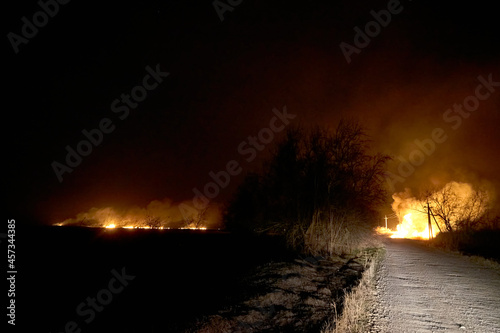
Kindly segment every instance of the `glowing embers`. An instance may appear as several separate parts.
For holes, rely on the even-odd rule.
[[[114,224],[110,224],[112,225],[107,225],[103,227],[107,229],[112,228],[119,228],[132,230],[135,229],[156,229],[160,230],[167,229],[171,229],[171,228],[160,226],[161,227],[156,227],[140,225],[133,225],[117,226]]]
[[[182,227],[178,229],[185,230],[207,230],[207,228],[205,227]]]
[[[163,227],[165,226],[156,227],[140,225],[133,225],[117,226],[114,224],[109,224],[104,226],[103,227],[103,228],[108,229],[115,229],[119,228],[131,230],[138,229],[147,229],[152,230],[150,229],[159,230],[170,230],[174,229],[183,230],[207,230],[207,227],[201,226],[196,227],[194,226],[189,226],[177,228]]]
[[[184,213],[179,207],[187,205],[183,202],[177,204],[168,199],[161,201],[156,200],[151,202],[144,208],[133,206],[131,208],[119,209],[111,207],[96,208],[92,208],[87,211],[79,213],[73,218],[69,218],[63,221],[55,221],[55,225],[100,228],[112,229],[110,225],[114,225],[116,229],[125,229],[129,230],[142,229],[152,229],[156,230],[171,229],[189,229],[194,230],[215,229],[221,225],[222,217],[222,207],[217,204],[209,204],[205,210],[200,210],[192,209]]]

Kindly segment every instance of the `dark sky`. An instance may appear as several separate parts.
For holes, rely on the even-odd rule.
[[[320,124],[335,127],[341,117],[358,117],[373,140],[373,149],[396,157],[391,170],[397,173],[398,155],[407,158],[415,150],[414,141],[429,139],[434,128],[442,128],[448,137],[405,181],[396,185],[398,191],[407,186],[417,189],[431,182],[458,180],[488,183],[499,190],[500,142],[500,86],[455,129],[442,118],[445,111],[474,93],[480,76],[500,82],[500,29],[496,7],[489,1],[451,2],[401,1],[399,14],[393,14],[389,23],[347,62],[339,46],[343,42],[354,45],[355,26],[362,28],[373,18],[369,11],[386,9],[389,1],[246,1],[225,12],[222,22],[210,1],[133,1],[110,4],[76,1],[65,4],[15,53],[8,33],[22,34],[24,15],[30,22],[41,8],[36,1],[9,3],[6,12],[4,35],[7,92],[4,110],[5,184],[9,217],[28,222],[53,222],[71,217],[92,207],[146,205],[153,200],[169,198],[177,202],[192,199],[194,186],[201,189],[210,180],[209,172],[223,170],[229,160],[238,160],[243,170],[214,200],[221,201],[229,197],[246,172],[257,169],[266,150],[250,163],[236,150],[239,144],[269,125],[275,108],[297,115],[290,123],[297,125]],[[71,173],[65,173],[60,183],[51,165],[55,161],[65,163],[67,145],[74,148],[85,138],[81,131],[96,129],[103,118],[109,118],[114,128]],[[113,101],[142,83],[148,67],[170,73],[123,120],[111,110]]]

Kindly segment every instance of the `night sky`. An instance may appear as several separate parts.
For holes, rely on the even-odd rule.
[[[179,202],[192,199],[194,187],[200,189],[211,180],[209,173],[224,170],[229,161],[236,160],[242,170],[214,200],[223,201],[230,197],[246,172],[258,170],[270,147],[283,136],[283,130],[250,162],[238,150],[239,145],[270,125],[274,109],[296,115],[288,125],[325,125],[334,128],[342,117],[359,119],[373,141],[373,149],[395,157],[388,170],[396,174],[400,156],[407,159],[415,149],[414,142],[431,138],[434,128],[441,128],[447,137],[405,181],[396,183],[396,192],[408,187],[416,190],[429,184],[454,180],[485,184],[500,192],[500,84],[466,117],[445,120],[444,113],[475,93],[479,76],[500,82],[500,31],[498,11],[492,2],[478,1],[465,3],[453,2],[396,1],[218,1],[219,6],[232,8],[219,15],[210,1],[133,1],[110,4],[76,1],[60,4],[57,12],[39,27],[36,34],[13,47],[11,32],[21,37],[25,16],[30,23],[41,8],[37,1],[9,2],[5,10],[4,39],[6,98],[4,105],[4,179],[6,183],[7,214],[21,223],[53,223],[94,207],[118,207],[144,206],[153,200],[167,198]],[[63,174],[61,183],[53,169],[53,161],[66,165],[67,146],[74,148],[87,137],[81,132],[99,128],[103,120],[108,131],[72,171]],[[364,31],[366,23],[375,20],[371,13],[388,9],[388,4],[395,6],[389,22],[347,61],[340,46],[342,42],[355,46],[355,26]],[[121,94],[130,95],[134,87],[146,85],[152,89],[134,90],[143,100],[126,104]]]

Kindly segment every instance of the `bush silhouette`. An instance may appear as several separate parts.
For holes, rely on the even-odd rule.
[[[384,201],[385,195],[383,180],[385,164],[389,158],[380,154],[372,155],[368,154],[369,144],[367,136],[358,122],[342,120],[334,131],[319,127],[311,129],[293,128],[288,130],[284,139],[277,144],[269,161],[265,163],[262,174],[249,174],[237,190],[226,211],[225,220],[227,228],[234,231],[271,232],[285,235],[289,245],[304,252],[317,253],[349,252],[360,246],[377,217],[376,207]]]

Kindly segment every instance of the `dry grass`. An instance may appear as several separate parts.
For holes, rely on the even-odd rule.
[[[439,233],[430,243],[430,245],[451,251],[457,251],[469,255],[475,255],[494,260],[500,263],[500,230],[496,229],[485,229],[481,230],[474,230],[447,232]]]
[[[379,248],[366,263],[366,267],[358,286],[351,291],[345,294],[344,299],[343,308],[340,315],[336,310],[333,318],[325,324],[321,332],[324,333],[364,333],[369,331],[370,325],[370,318],[371,308],[374,302],[375,294],[375,280],[377,268],[383,257],[384,250]]]
[[[322,257],[316,257],[298,258],[289,262],[274,262],[266,264],[257,269],[245,282],[245,289],[259,291],[251,294],[249,298],[230,307],[219,311],[215,314],[200,319],[190,332],[266,332],[275,331],[284,332],[293,331],[318,332],[326,320],[332,318],[335,306],[340,306],[344,292],[357,283],[367,262],[364,257],[352,257],[347,258],[329,259]]]
[[[300,249],[305,253],[316,256],[317,255],[330,256],[352,254],[359,254],[361,249],[377,247],[380,246],[380,242],[373,235],[373,231],[364,217],[354,211],[348,213],[343,212],[332,214],[327,218],[324,214],[316,214],[311,223],[297,223],[287,234],[287,239],[289,246],[296,249]],[[323,218],[318,217],[323,215]]]
[[[369,311],[373,296],[375,271],[381,257],[382,245],[380,238],[375,236],[373,230],[367,227],[367,221],[354,213],[344,213],[325,219],[316,218],[309,224],[297,224],[291,229],[287,229],[288,245],[296,249],[301,248],[305,256],[288,263],[270,263],[261,268],[249,280],[249,286],[255,285],[263,288],[262,292],[229,309],[221,310],[217,314],[200,321],[197,332],[223,332],[318,331],[323,327],[322,332],[365,332],[369,324]],[[356,288],[350,291],[355,284]]]
[[[492,269],[494,269],[500,272],[500,263],[496,261],[484,258],[485,257],[477,256],[468,256],[469,260],[470,260],[483,266],[488,267]]]

